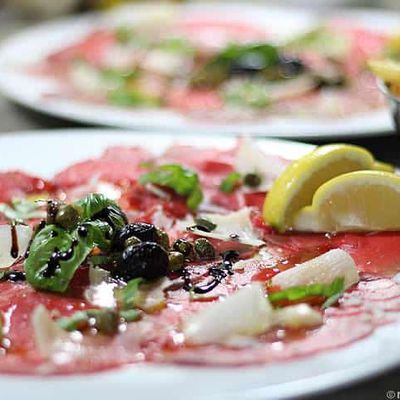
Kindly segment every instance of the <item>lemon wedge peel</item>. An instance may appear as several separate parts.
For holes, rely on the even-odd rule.
[[[371,153],[367,150],[358,146],[339,144],[333,144],[319,147],[298,160],[293,162],[277,179],[272,186],[268,194],[264,203],[263,212],[264,218],[269,224],[280,232],[284,232],[290,228],[292,224],[293,217],[298,210],[312,203],[313,196],[315,192],[322,184],[339,175],[359,170],[369,170],[374,168],[375,161]]]
[[[300,231],[327,232],[354,231],[387,231],[400,230],[400,176],[388,172],[372,171],[358,171],[344,174],[330,180],[319,187],[313,197],[312,204],[301,209],[294,218],[293,229]]]
[[[385,58],[380,59],[373,59],[368,62],[368,66],[371,71],[385,82],[387,83],[400,84],[400,62],[391,59]]]

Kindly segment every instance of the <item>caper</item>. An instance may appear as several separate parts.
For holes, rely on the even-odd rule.
[[[183,254],[177,251],[172,251],[168,253],[169,263],[169,271],[171,272],[175,272],[179,271],[183,268],[184,264],[184,258]]]
[[[141,240],[135,236],[132,236],[127,239],[126,239],[124,243],[124,247],[127,248],[127,247],[141,243]]]
[[[214,259],[215,257],[215,250],[213,246],[209,240],[205,238],[200,238],[195,240],[194,244],[194,248],[197,255],[200,259]]]
[[[49,224],[53,224],[55,223],[55,219],[59,210],[59,209],[62,204],[62,203],[57,200],[48,200],[47,203],[47,212],[46,223]]]
[[[162,247],[166,250],[168,250],[170,246],[169,237],[167,233],[159,228],[156,228],[156,242]]]
[[[244,176],[243,181],[244,184],[249,187],[254,188],[259,187],[262,181],[261,176],[255,173],[249,173]]]
[[[184,239],[177,239],[174,243],[173,245],[173,249],[181,253],[187,258],[191,258],[193,255],[193,245],[188,240]]]
[[[112,335],[118,332],[119,325],[120,319],[118,313],[114,310],[103,309],[101,310],[87,310],[88,322],[89,326],[94,328],[100,333],[107,335]]]
[[[80,219],[80,215],[78,209],[72,205],[63,205],[59,207],[59,208],[55,218],[55,224],[65,229],[70,230],[76,228],[78,224]]]

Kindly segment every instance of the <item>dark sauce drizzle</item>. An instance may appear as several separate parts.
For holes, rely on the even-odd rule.
[[[47,267],[42,271],[42,277],[49,278],[53,277],[60,268],[60,261],[68,261],[73,257],[74,253],[74,248],[80,243],[76,240],[73,240],[69,249],[65,251],[61,251],[56,248],[47,264]]]
[[[21,271],[13,270],[8,270],[2,274],[0,281],[20,282],[22,282],[26,280],[25,272]]]
[[[192,281],[190,271],[185,267],[182,271],[182,276],[184,283],[183,290],[190,291],[196,294],[203,294],[207,293],[211,291],[220,284],[228,276],[233,275],[232,267],[234,262],[236,262],[239,256],[238,252],[234,250],[230,250],[222,253],[222,262],[216,265],[212,266],[208,269],[208,273],[212,278],[209,282],[203,285],[194,285]]]
[[[18,236],[17,233],[16,226],[13,222],[10,226],[11,230],[11,248],[10,253],[11,257],[15,259],[18,258],[19,250]]]

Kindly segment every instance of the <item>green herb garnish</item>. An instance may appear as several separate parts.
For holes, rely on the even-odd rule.
[[[125,320],[124,321],[128,323],[130,322],[134,322],[140,319],[142,314],[142,313],[140,310],[136,309],[132,309],[130,310],[121,310],[120,313],[120,317]]]
[[[106,253],[110,250],[113,237],[117,231],[127,224],[127,219],[125,215],[115,203],[101,194],[89,194],[86,198],[73,203],[79,212],[78,225],[74,224],[68,230],[65,225],[61,226],[54,223],[48,224],[37,232],[31,242],[29,254],[24,263],[27,281],[36,289],[47,290],[57,292],[64,292],[68,287],[70,282],[79,266],[86,260],[93,248],[97,247],[102,251]]]
[[[278,292],[268,294],[268,299],[273,303],[284,301],[299,301],[308,298],[308,297],[319,296],[323,297],[327,299],[322,308],[326,308],[326,304],[331,305],[340,297],[344,290],[344,278],[337,278],[330,284],[314,284],[302,286],[291,287]]]
[[[226,176],[222,181],[219,187],[220,191],[221,191],[225,193],[232,193],[241,183],[242,178],[240,173],[236,172],[232,172]]]
[[[144,278],[136,278],[130,281],[129,281],[127,285],[121,289],[117,289],[116,296],[122,310],[130,310],[136,307],[136,302],[139,291],[139,286],[144,282]]]
[[[195,223],[195,227],[200,230],[207,232],[211,232],[215,230],[217,227],[217,225],[208,219],[199,217],[194,219]]]
[[[139,178],[139,182],[143,185],[150,183],[169,188],[179,195],[187,198],[187,206],[192,210],[196,210],[203,198],[203,195],[199,179],[197,173],[178,164],[164,164],[145,174]]]
[[[114,310],[104,308],[106,309],[96,309],[76,312],[76,313],[69,317],[64,317],[57,320],[57,324],[63,329],[69,332],[77,330],[85,330],[89,328],[94,328],[100,333],[107,335],[112,335],[118,332],[118,330],[120,319],[118,312]]]

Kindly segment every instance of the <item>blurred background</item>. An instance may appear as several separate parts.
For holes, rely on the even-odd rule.
[[[35,19],[50,18],[73,12],[82,12],[86,10],[109,8],[125,2],[135,3],[134,0],[60,0],[53,1],[44,0],[0,0],[1,13],[3,14],[2,23],[7,21],[5,14],[16,16],[22,18]],[[359,7],[372,7],[400,9],[400,0],[282,0],[278,1],[268,0],[252,0],[253,3],[257,3],[287,5],[318,7],[319,8],[340,6]],[[184,2],[181,0],[174,0],[177,2]],[[152,2],[157,4],[157,1]]]

